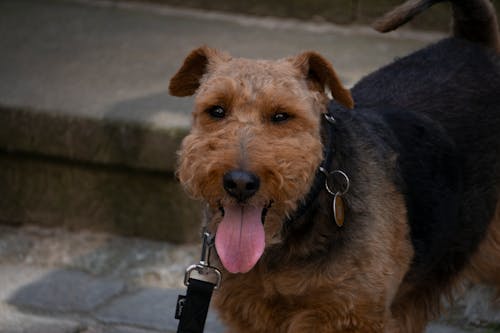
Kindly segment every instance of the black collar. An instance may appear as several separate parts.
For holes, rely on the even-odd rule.
[[[321,122],[323,145],[323,154],[324,158],[317,170],[313,183],[308,193],[300,203],[295,212],[289,217],[287,219],[285,223],[287,226],[291,226],[293,222],[301,218],[309,209],[320,193],[325,187],[325,179],[326,175],[320,171],[320,168],[330,171],[332,164],[334,152],[334,139],[335,125],[337,121],[332,112],[334,110],[347,110],[344,107],[332,100],[329,104],[327,113],[323,114]]]

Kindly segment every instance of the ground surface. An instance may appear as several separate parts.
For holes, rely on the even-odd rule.
[[[177,323],[173,317],[177,294],[184,292],[183,279],[185,267],[198,261],[199,245],[175,245],[135,238],[127,238],[92,232],[73,232],[61,229],[47,229],[36,227],[13,228],[0,226],[0,316],[0,333],[72,333],[83,332],[118,333],[175,332]],[[462,303],[449,315],[429,326],[427,333],[461,333],[465,332],[488,333],[498,332],[498,325],[484,320],[485,315],[494,318],[495,313],[483,302],[490,297],[488,289],[480,288],[470,294],[468,304]],[[216,318],[215,314],[211,313],[206,326],[206,333],[223,332],[223,326]],[[496,311],[496,322],[500,321],[499,315]]]

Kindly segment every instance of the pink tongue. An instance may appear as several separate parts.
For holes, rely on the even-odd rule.
[[[232,205],[228,207],[224,207],[224,217],[220,223],[217,230],[215,244],[219,257],[227,270],[232,273],[245,273],[252,269],[263,253],[265,244],[265,238],[264,229],[261,220],[262,209],[246,206]]]

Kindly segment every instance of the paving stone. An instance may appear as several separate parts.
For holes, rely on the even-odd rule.
[[[428,333],[467,333],[467,332],[463,330],[456,327],[444,325],[445,324],[429,324],[425,332]]]
[[[219,333],[224,332],[226,331],[223,324],[222,324],[220,320],[216,314],[215,311],[211,310],[208,315],[205,325],[205,333]]]
[[[483,323],[485,322],[500,323],[500,300],[494,298],[495,292],[494,288],[482,285],[477,285],[468,290],[468,291],[461,302],[465,307],[464,315],[470,323]]]
[[[22,288],[27,285],[33,282],[38,280],[49,273],[51,271],[49,269],[34,267],[23,265],[0,265],[0,302],[3,302],[10,298],[14,293]]]
[[[42,228],[35,226],[27,226],[19,228],[0,226],[0,287],[0,299],[20,285],[25,284],[46,274],[52,269],[63,268],[85,272],[95,276],[103,276],[122,279],[129,285],[138,285],[142,287],[183,288],[183,280],[186,267],[198,261],[201,247],[201,240],[198,235],[197,243],[193,244],[176,245],[166,242],[154,241],[133,237],[121,237],[107,233],[99,233],[80,230],[76,232],[61,228]]]
[[[151,333],[156,332],[158,331],[147,330],[129,327],[121,326],[117,326],[109,329],[102,333]],[[162,331],[162,333],[174,333],[174,331],[170,332],[171,331],[165,332],[167,331]]]
[[[83,331],[80,333],[152,333],[157,332],[156,330],[152,331],[153,330],[148,330],[131,327],[123,326],[100,326],[96,327],[96,326],[92,327],[92,326],[87,328]],[[169,332],[164,331],[161,333],[174,333],[174,331],[167,331]]]
[[[176,332],[178,322],[174,317],[175,306],[178,294],[185,292],[183,290],[169,289],[149,288],[144,289],[132,294],[121,297],[113,301],[112,303],[101,309],[97,315],[97,319],[108,324],[115,324],[130,325],[147,328]],[[211,312],[207,319],[205,333],[212,333],[225,331],[222,325],[215,314]]]
[[[23,287],[14,293],[9,299],[9,303],[17,306],[43,309],[45,311],[74,312],[89,312],[113,297],[118,295],[124,289],[125,285],[121,280],[115,280],[99,279],[82,272],[66,270],[56,270],[43,277],[39,280],[33,282]]]
[[[5,333],[78,333],[82,328],[81,324],[76,322],[64,319],[56,319],[21,313],[6,305],[0,305],[0,332]]]
[[[177,326],[177,322],[174,318],[175,305],[178,293],[178,290],[153,288],[148,288],[118,298],[98,311],[96,318],[101,321],[107,324],[119,324],[130,325],[161,330],[175,330]]]

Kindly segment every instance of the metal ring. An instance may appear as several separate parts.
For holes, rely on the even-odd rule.
[[[336,123],[336,119],[331,115],[327,113],[325,113],[324,116],[327,121],[332,124],[335,124]]]
[[[335,170],[330,173],[332,175],[334,175],[336,173],[340,174],[344,177],[345,181],[345,189],[342,191],[337,191],[336,194],[344,195],[345,194],[348,192],[350,186],[350,182],[349,178],[346,173],[340,170]]]
[[[325,187],[328,192],[329,193],[334,196],[337,195],[343,195],[347,193],[349,189],[350,185],[350,181],[349,178],[346,173],[340,170],[336,170],[329,172],[327,172],[322,166],[318,169],[323,173],[324,173],[326,177],[325,182]],[[345,180],[345,189],[342,191],[336,191],[336,192],[331,189],[328,183],[328,179],[330,175],[334,175],[335,174],[339,174],[343,176]]]
[[[212,266],[206,266],[198,264],[196,265],[192,265],[187,268],[186,271],[184,279],[184,284],[185,286],[189,286],[189,280],[191,276],[192,271],[196,271],[201,275],[207,275],[211,274],[215,276],[216,278],[215,285],[214,289],[216,290],[220,288],[221,283],[222,279],[222,275],[220,271],[216,268]]]

